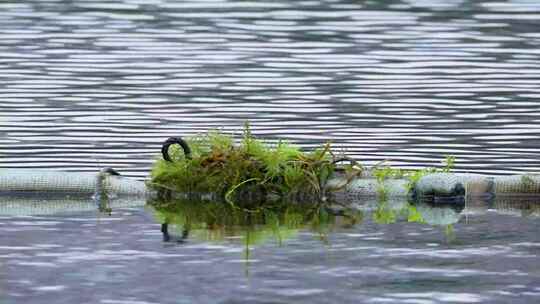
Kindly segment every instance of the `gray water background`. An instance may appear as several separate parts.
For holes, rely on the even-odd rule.
[[[538,150],[540,143],[540,4],[535,0],[487,1],[446,0],[390,1],[110,1],[0,1],[0,167],[95,171],[98,167],[113,166],[128,176],[145,177],[162,141],[169,136],[192,135],[213,128],[239,133],[245,120],[249,120],[256,136],[290,140],[308,148],[331,140],[335,146],[370,164],[386,159],[393,165],[408,167],[438,164],[446,153],[457,156],[457,170],[503,174],[525,172],[540,173]],[[91,212],[61,216],[0,217],[0,303],[372,303],[536,303],[540,296],[539,219],[491,212],[470,216],[455,225],[456,240],[450,242],[439,227],[402,222],[382,226],[368,219],[360,225],[332,232],[327,244],[307,229],[281,247],[273,241],[255,248],[247,265],[240,242],[211,242],[193,239],[180,246],[162,242],[158,224],[147,210],[137,208],[114,210],[111,217]]]
[[[0,167],[37,167],[93,171],[102,166],[112,166],[129,175],[142,177],[146,175],[162,141],[169,136],[188,136],[216,128],[229,132],[240,132],[244,121],[249,120],[257,136],[290,140],[308,148],[330,140],[339,148],[369,164],[386,159],[393,165],[406,166],[438,165],[445,154],[456,155],[460,170],[497,173],[540,172],[540,162],[537,152],[540,145],[540,64],[540,6],[535,0],[487,1],[442,0],[418,1],[131,1],[1,1],[0,9]]]

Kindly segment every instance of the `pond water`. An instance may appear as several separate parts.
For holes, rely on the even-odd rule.
[[[217,127],[233,132],[241,129],[244,121],[249,119],[257,135],[293,140],[308,147],[330,140],[361,160],[374,162],[386,159],[403,166],[437,164],[445,153],[457,156],[459,169],[503,173],[529,171],[540,172],[540,161],[536,152],[540,144],[540,63],[539,4],[532,0],[491,1],[444,0],[416,1],[170,1],[162,0],[140,1],[1,1],[0,6],[0,167],[41,167],[93,171],[96,167],[109,165],[135,176],[145,176],[160,144],[166,137],[189,135]]]
[[[2,303],[288,303],[536,303],[540,297],[540,269],[537,264],[540,251],[540,209],[537,201],[489,206],[479,202],[463,208],[410,205],[401,201],[391,201],[383,208],[376,202],[362,204],[351,217],[338,216],[324,219],[318,214],[307,222],[295,220],[301,212],[288,209],[288,216],[274,223],[242,226],[223,226],[225,213],[211,219],[191,209],[175,207],[173,214],[151,207],[114,208],[110,215],[94,211],[62,213],[43,216],[2,217],[0,228],[2,242],[0,248]],[[169,222],[167,239],[163,232],[163,222]],[[187,218],[192,229],[185,230]]]
[[[96,171],[98,167],[111,166],[130,177],[145,178],[164,138],[197,134],[213,128],[240,133],[244,121],[250,120],[254,135],[275,139],[286,139],[308,148],[328,141],[369,166],[385,159],[392,165],[406,168],[439,164],[446,154],[456,155],[456,171],[504,174],[527,172],[540,173],[540,5],[534,0],[443,0],[320,1],[238,0],[181,1],[161,0],[54,1],[0,1],[0,168],[41,168],[76,171]],[[540,299],[539,235],[538,200],[510,202],[508,208],[486,204],[463,210],[452,226],[414,221],[406,214],[391,214],[368,210],[354,226],[337,219],[327,231],[298,226],[283,241],[271,234],[263,241],[245,245],[246,231],[234,230],[216,237],[203,228],[181,241],[164,242],[159,219],[150,207],[113,208],[112,215],[91,211],[26,215],[3,215],[0,219],[0,302],[5,303],[329,303],[535,303]]]

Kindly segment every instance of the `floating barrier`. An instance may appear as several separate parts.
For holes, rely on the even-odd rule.
[[[144,196],[150,194],[144,182],[120,176],[116,171],[106,168],[97,173],[77,172],[70,172],[34,169],[30,170],[26,169],[0,169],[0,194],[21,193],[39,193],[44,194],[61,193],[85,196],[93,196],[102,191],[116,195]]]
[[[112,208],[144,206],[148,197],[152,196],[154,192],[147,188],[145,182],[120,176],[117,172],[111,169],[105,169],[97,173],[66,172],[49,170],[34,170],[0,169],[0,215],[41,215],[67,213],[95,210],[103,210]]]
[[[105,203],[119,206],[133,204],[141,205],[150,198],[161,197],[171,197],[172,193],[209,193],[230,203],[236,199],[256,198],[259,202],[265,198],[296,200],[307,200],[313,203],[334,204],[344,206],[356,204],[368,200],[385,201],[392,199],[415,201],[429,201],[435,204],[450,204],[461,205],[468,201],[479,199],[489,202],[507,200],[511,197],[540,197],[540,175],[496,176],[427,171],[418,171],[414,179],[404,174],[391,174],[356,166],[356,162],[346,157],[337,157],[331,152],[328,144],[310,153],[301,152],[298,148],[281,143],[269,148],[251,136],[247,127],[241,145],[233,145],[233,138],[217,134],[210,135],[203,141],[196,141],[193,147],[181,138],[173,137],[166,140],[162,147],[162,159],[157,161],[150,180],[142,181],[124,177],[114,170],[107,168],[95,173],[64,172],[48,170],[34,170],[0,169],[0,199],[6,211],[9,202],[20,202],[11,206],[8,214],[16,214],[17,205],[24,209],[20,214],[31,213],[38,209],[40,202],[54,202],[55,210],[67,210],[80,203],[78,209],[100,206]],[[168,151],[177,144],[181,149]],[[351,164],[338,166],[343,160]]]
[[[529,204],[540,203],[540,177],[536,175],[510,176],[501,176],[495,177],[473,174],[432,173],[420,178],[413,190],[408,190],[409,181],[404,179],[388,179],[381,182],[373,178],[360,177],[349,181],[344,176],[334,176],[328,182],[327,187],[331,188],[346,184],[346,186],[328,194],[328,201],[342,205],[349,205],[361,203],[368,200],[398,199],[431,201],[435,203],[451,203],[462,204],[466,201],[478,200],[501,205],[508,205],[515,200],[525,201]],[[0,200],[4,209],[8,203],[20,202],[12,206],[28,206],[24,208],[40,208],[38,204],[45,203],[56,206],[54,210],[67,209],[80,203],[90,209],[104,200],[118,206],[130,206],[126,202],[130,201],[135,205],[143,205],[148,198],[156,197],[160,194],[145,182],[113,174],[108,169],[95,174],[44,170],[32,170],[0,169]]]

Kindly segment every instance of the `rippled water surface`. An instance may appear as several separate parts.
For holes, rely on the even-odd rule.
[[[170,242],[163,241],[158,218],[151,208],[115,209],[111,216],[92,212],[75,212],[65,215],[3,217],[0,227],[0,259],[1,267],[0,286],[2,303],[314,303],[536,303],[540,298],[540,269],[537,264],[540,251],[540,224],[538,208],[535,216],[523,216],[531,212],[513,207],[493,210],[466,209],[460,216],[450,209],[429,212],[429,207],[416,208],[428,223],[435,221],[440,223],[442,218],[459,220],[452,229],[407,221],[407,216],[390,225],[376,215],[379,211],[365,212],[362,220],[353,226],[342,223],[325,232],[311,229],[281,229],[279,234],[253,230],[251,236],[242,231],[232,231],[220,237],[218,231],[195,230],[183,241],[174,233]]]
[[[95,171],[97,167],[111,166],[130,176],[145,177],[165,137],[196,134],[214,127],[237,133],[248,119],[256,136],[291,140],[307,148],[331,140],[335,146],[370,165],[385,159],[401,167],[438,164],[446,153],[457,156],[457,170],[493,173],[540,172],[540,3],[534,0],[454,0],[300,1],[258,0],[212,1],[134,0],[86,1],[0,1],[0,167],[50,168],[77,171]],[[489,211],[460,218],[451,237],[439,227],[401,221],[387,225],[377,224],[368,215],[361,225],[337,228],[324,239],[310,229],[304,229],[283,244],[269,242],[253,247],[247,260],[238,235],[216,242],[191,237],[183,244],[163,243],[157,220],[146,209],[115,209],[110,217],[87,211],[66,215],[0,217],[0,302],[5,303],[363,303],[536,303],[540,297],[539,237],[540,221],[524,211],[510,214]]]
[[[406,166],[438,163],[444,154],[457,155],[459,169],[503,173],[525,171],[540,172],[540,163],[537,153],[540,142],[540,62],[540,6],[533,0],[491,1],[442,0],[423,1],[169,1],[55,1],[1,1],[0,9],[0,167],[50,167],[77,170],[94,170],[99,166],[112,165],[132,175],[145,176],[161,140],[169,136],[195,134],[213,127],[221,127],[228,131],[239,131],[244,120],[250,120],[257,135],[289,139],[308,146],[330,140],[351,154],[366,161],[392,160],[394,164]]]

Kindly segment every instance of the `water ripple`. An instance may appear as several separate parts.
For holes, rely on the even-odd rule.
[[[385,159],[405,167],[436,164],[447,154],[456,154],[458,170],[496,173],[539,172],[540,163],[532,151],[540,146],[539,125],[540,58],[537,2],[524,0],[500,1],[410,1],[352,3],[348,1],[145,1],[95,1],[71,3],[61,1],[0,3],[0,135],[1,167],[47,167],[74,170],[92,170],[105,164],[117,167],[129,175],[144,177],[162,139],[172,135],[192,135],[210,128],[221,127],[230,132],[239,132],[244,120],[250,120],[256,134],[290,140],[307,147],[330,140],[356,157],[372,163]],[[55,150],[63,152],[54,160]]]

